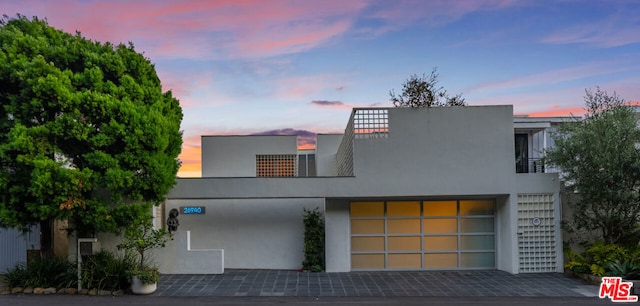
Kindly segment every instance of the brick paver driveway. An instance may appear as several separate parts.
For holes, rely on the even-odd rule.
[[[342,296],[346,297],[357,296],[387,296],[391,297],[432,296],[516,296],[539,297],[574,297],[597,296],[598,287],[586,284],[579,280],[567,277],[559,273],[525,274],[514,275],[501,271],[425,271],[377,272],[313,273],[282,270],[226,270],[223,275],[162,275],[156,296]]]

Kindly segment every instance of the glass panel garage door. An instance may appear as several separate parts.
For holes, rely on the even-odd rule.
[[[396,270],[419,269],[431,270],[442,269],[486,269],[495,268],[495,229],[494,224],[495,200],[453,200],[449,201],[391,201],[369,202],[351,202],[350,207],[351,229],[351,270]]]

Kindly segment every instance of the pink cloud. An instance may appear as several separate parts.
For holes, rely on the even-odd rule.
[[[351,109],[352,107],[342,102],[338,101],[315,100],[314,101],[309,102],[313,105],[323,107],[339,109]]]
[[[513,0],[405,1],[325,0],[321,1],[274,0],[269,1],[255,0],[236,1],[232,0],[202,1],[198,0],[166,1],[141,0],[83,1],[61,0],[57,1],[33,0],[26,2],[15,2],[3,3],[3,11],[10,15],[21,13],[27,16],[47,17],[51,25],[72,33],[77,30],[92,39],[117,43],[133,41],[141,51],[145,51],[153,58],[209,58],[218,59],[266,57],[305,51],[329,43],[349,32],[383,33],[405,27],[417,22],[438,25],[454,21],[474,11],[497,9],[514,5]],[[384,24],[368,29],[355,29],[356,21],[363,18],[379,19]]]
[[[343,110],[351,110],[352,108],[371,107],[377,107],[381,105],[381,103],[375,103],[367,105],[363,105],[347,104],[343,102],[339,101],[316,100],[310,102],[312,105],[321,107],[326,108],[338,109]]]
[[[511,94],[496,94],[484,95],[478,98],[477,93],[466,96],[468,103],[472,105],[513,105],[514,113],[519,114],[527,114],[547,111],[557,105],[570,108],[577,107],[582,107],[584,104],[584,87],[578,86],[570,87],[552,90],[543,90],[533,89]]]
[[[428,1],[416,0],[398,0],[393,2],[394,6],[384,5],[376,8],[372,14],[368,17],[382,21],[385,25],[365,30],[367,31],[377,35],[403,28],[414,23],[424,23],[430,26],[438,26],[456,21],[468,14],[478,11],[499,9],[522,4],[514,0],[459,0],[455,1],[445,0],[432,0]]]
[[[583,116],[587,111],[582,107],[564,106],[554,105],[546,110],[537,112],[534,112],[527,114],[530,117],[542,117],[563,116]],[[636,106],[640,105],[640,101],[630,101],[625,104],[632,106]]]
[[[604,20],[594,19],[592,23],[584,23],[566,27],[556,31],[543,38],[541,42],[553,44],[565,44],[584,43],[606,48],[622,46],[631,44],[640,43],[640,17],[638,17],[640,13],[637,7],[625,6],[625,2],[618,2],[622,7],[617,13],[606,17]]]
[[[276,92],[275,93],[276,98],[283,100],[307,100],[311,96],[319,94],[324,90],[330,89],[331,90],[337,86],[337,84],[342,83],[342,76],[330,74],[317,74],[319,75],[298,76],[283,78],[271,81]]]
[[[174,73],[172,73],[161,71],[157,71],[159,77],[162,81],[162,90],[167,91],[171,90],[174,96],[184,97],[189,94],[191,87],[191,82],[187,78],[179,76]]]
[[[584,108],[580,107],[567,107],[555,105],[549,108],[549,109],[542,111],[529,113],[528,116],[531,117],[545,117],[566,116],[582,116],[585,112]]]
[[[254,57],[267,56],[300,52],[314,48],[327,42],[332,38],[336,37],[345,32],[351,27],[351,21],[342,21],[327,25],[323,25],[320,23],[305,24],[294,27],[289,27],[286,25],[279,26],[269,35],[250,35],[256,33],[246,33],[253,37],[249,39],[241,39],[237,44],[236,56],[241,57]],[[277,36],[272,34],[278,33]]]
[[[226,58],[270,56],[307,50],[325,43],[349,30],[359,14],[368,4],[364,0],[342,1],[297,1],[293,0],[263,1],[256,0],[248,1],[223,0],[215,1],[186,0],[182,1],[154,1],[150,0],[128,1],[121,0],[109,1],[62,1],[32,1],[29,6],[22,3],[8,3],[2,10],[8,14],[21,13],[27,16],[36,15],[48,18],[50,24],[69,32],[81,31],[84,36],[101,41],[123,42],[134,41],[138,47],[151,54],[153,58],[161,57],[196,58]]]
[[[197,95],[202,92],[210,92],[214,81],[214,77],[210,71],[190,70],[186,71],[170,69],[165,70],[158,67],[157,72],[159,77],[162,81],[162,90],[165,91],[171,90],[174,97],[178,98],[182,107],[189,108],[198,107],[204,104],[210,105],[214,104],[218,105],[226,103],[224,99],[216,99],[216,101],[207,100],[203,101]]]
[[[626,71],[631,70],[632,67],[624,65],[613,65],[609,62],[598,62],[576,67],[572,67],[547,71],[539,73],[521,76],[496,82],[486,83],[470,89],[467,92],[519,89],[525,87],[530,87],[544,85],[549,85],[588,78],[594,76]]]

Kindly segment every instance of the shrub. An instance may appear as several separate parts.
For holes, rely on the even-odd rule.
[[[73,286],[76,280],[74,265],[64,258],[56,257],[44,257],[31,261],[26,267],[22,265],[17,265],[13,268],[6,271],[5,279],[8,285],[12,287],[20,286],[21,287],[52,287],[59,288]]]
[[[131,224],[125,231],[123,242],[117,246],[118,249],[123,250],[136,261],[130,270],[130,274],[137,277],[144,284],[152,284],[159,281],[160,275],[157,267],[151,266],[148,261],[148,257],[145,257],[146,251],[156,248],[163,248],[169,240],[174,240],[171,233],[162,228],[158,229],[154,228],[150,216],[145,220],[140,220]]]
[[[134,270],[134,274],[139,280],[141,282],[144,284],[153,284],[159,282],[160,278],[160,274],[158,268],[154,267],[147,266],[141,269],[137,268]]]
[[[601,241],[584,245],[585,250],[582,254],[578,254],[569,249],[565,251],[567,262],[564,267],[576,273],[588,273],[596,276],[611,275],[617,275],[622,276],[629,273],[633,274],[636,266],[640,265],[640,248],[636,247],[626,247],[615,244],[606,244]]]
[[[25,268],[22,264],[18,264],[12,268],[6,269],[4,277],[5,283],[10,287],[15,287],[24,286],[28,281],[28,275]]]
[[[615,262],[611,262],[606,265],[606,271],[607,269],[606,275],[611,276],[619,276],[626,279],[640,279],[640,264],[632,262],[631,260],[626,260],[622,261],[618,260],[613,261]]]
[[[58,288],[77,287],[77,264],[60,257],[46,257],[41,259],[36,259],[25,266],[20,264],[5,271],[5,280],[8,286],[13,287],[53,287]],[[102,251],[94,255],[87,256],[83,256],[82,267],[82,277],[83,287],[88,288],[96,288],[104,290],[114,290],[127,289],[130,285],[130,278],[129,273],[135,266],[136,261],[134,256],[126,255],[119,256],[106,251]]]
[[[585,259],[591,264],[590,266],[591,274],[598,276],[603,276],[606,271],[605,266],[608,264],[617,260],[624,260],[628,258],[629,253],[627,249],[617,244],[606,244],[600,241],[591,245],[585,252]]]
[[[583,255],[577,253],[570,249],[565,249],[565,253],[567,260],[564,267],[576,273],[589,273],[590,271],[589,265]]]
[[[302,264],[303,270],[307,270],[317,272],[324,270],[324,221],[321,213],[320,213],[316,207],[314,210],[310,210],[304,209],[303,224],[304,222],[304,260]]]
[[[107,251],[102,251],[93,255],[83,257],[82,277],[83,281],[83,287],[90,288],[97,288],[103,290],[115,290],[126,289],[131,285],[129,273],[136,266],[136,258],[130,254],[117,255]]]

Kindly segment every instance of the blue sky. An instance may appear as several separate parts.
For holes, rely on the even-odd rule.
[[[581,1],[441,0],[403,1],[370,0],[313,1],[293,0],[201,1],[195,0],[173,1],[69,1],[18,1],[0,0],[0,14],[46,17],[50,25],[71,33],[77,30],[90,39],[117,43],[130,41],[153,62],[166,90],[170,89],[181,102],[185,116],[182,126],[184,133],[181,176],[200,176],[200,135],[219,135],[267,133],[299,133],[301,146],[311,146],[313,133],[339,133],[343,131],[352,107],[389,106],[389,90],[396,89],[412,74],[428,73],[437,66],[441,84],[452,94],[461,93],[469,105],[513,104],[515,113],[535,116],[581,114],[585,88],[600,87],[637,103],[640,97],[640,1]]]

